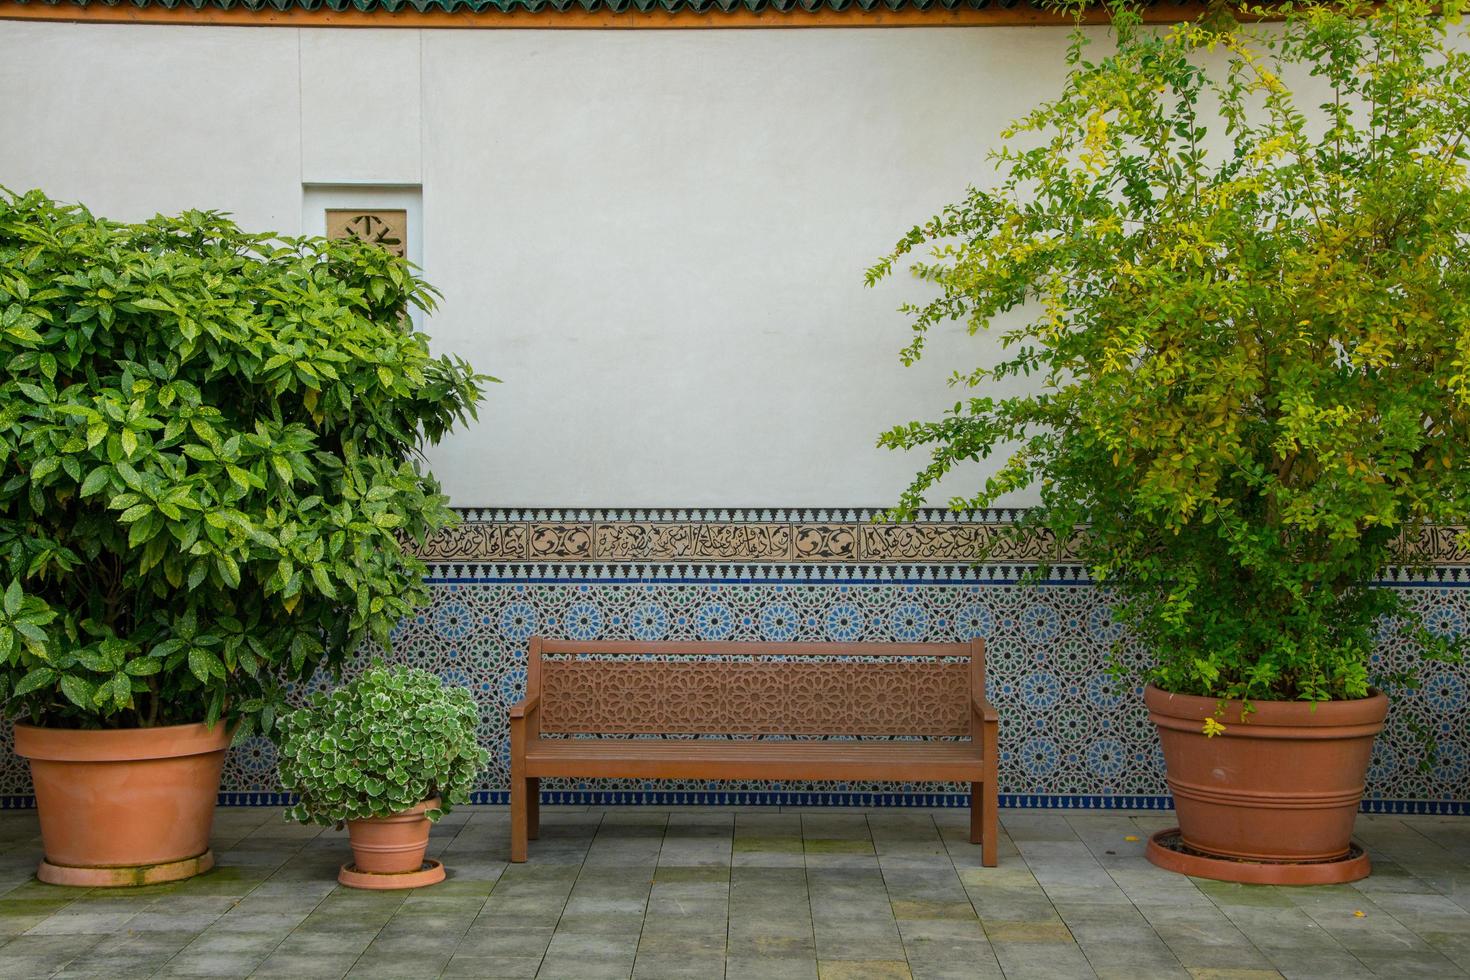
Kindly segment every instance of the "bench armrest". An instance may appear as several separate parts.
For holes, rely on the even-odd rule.
[[[998,715],[997,711],[989,699],[983,696],[973,697],[972,702],[973,710],[982,717],[983,721],[987,723],[998,723]]]
[[[511,707],[509,715],[510,719],[523,719],[539,708],[540,696],[539,692],[533,695],[529,695]]]

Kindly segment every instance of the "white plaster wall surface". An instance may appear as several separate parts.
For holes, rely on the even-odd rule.
[[[302,148],[301,177],[306,183],[333,184],[359,182],[374,184],[418,184],[421,176],[421,146],[420,31],[356,29],[352,30],[304,30],[299,32]]]
[[[39,186],[58,199],[83,201],[97,213],[130,221],[195,207],[231,211],[247,226],[295,233],[300,221],[299,53],[296,32],[222,27],[165,28],[137,25],[42,24],[0,20],[0,183],[16,190]]]
[[[942,384],[949,371],[982,361],[991,342],[948,329],[919,367],[904,369],[895,355],[908,336],[898,304],[926,293],[904,277],[867,291],[862,270],[904,231],[991,173],[985,158],[1007,121],[1059,86],[1066,31],[1054,28],[689,31],[429,31],[0,24],[0,184],[38,187],[124,219],[188,207],[227,208],[250,226],[298,232],[304,184],[422,184],[424,269],[447,299],[428,327],[437,348],[461,354],[497,377],[479,421],[433,451],[431,461],[457,504],[468,506],[889,505],[923,460],[875,450],[876,433],[894,422],[935,415],[955,398]]]
[[[1030,91],[1060,78],[1062,31],[1035,29],[836,30],[777,31],[425,33],[424,50],[426,264],[449,294],[434,335],[506,380],[492,395],[480,452],[464,456],[459,438],[434,455],[455,497],[518,504],[889,504],[919,462],[874,449],[878,431],[952,403],[942,377],[979,354],[946,337],[921,367],[905,370],[895,355],[908,337],[897,303],[922,292],[907,280],[866,291],[862,271],[906,229],[955,197],[987,169],[985,154]]]

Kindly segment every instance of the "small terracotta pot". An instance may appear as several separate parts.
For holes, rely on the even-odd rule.
[[[15,754],[29,759],[41,827],[45,859],[37,873],[46,882],[97,887],[139,885],[190,877],[214,865],[208,845],[224,756],[232,734],[223,723],[210,728],[200,724],[113,730],[83,730],[40,727],[16,723]]]
[[[1217,717],[1218,699],[1165,692],[1149,685],[1144,699],[1160,735],[1183,843],[1194,850],[1223,858],[1278,862],[1328,861],[1347,857],[1374,739],[1383,726],[1389,701],[1380,691],[1360,700],[1317,702],[1256,701],[1243,719],[1241,701],[1226,702],[1223,717]],[[1227,730],[1210,738],[1201,733],[1206,718],[1216,718]]]
[[[347,821],[354,862],[353,867],[356,871],[376,875],[405,874],[422,869],[432,823],[423,815],[426,810],[438,808],[441,801],[435,797],[407,810],[389,816]]]

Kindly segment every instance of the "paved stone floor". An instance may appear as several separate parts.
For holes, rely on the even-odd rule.
[[[1287,889],[1227,885],[1160,872],[1142,858],[1143,839],[1170,821],[1159,813],[1004,811],[1000,868],[981,868],[979,849],[966,843],[964,811],[760,809],[545,808],[543,833],[526,865],[507,865],[507,815],[502,807],[458,810],[435,828],[431,850],[453,870],[444,884],[411,893],[365,893],[337,887],[333,873],[347,854],[344,835],[284,823],[276,809],[221,809],[215,826],[220,868],[191,882],[136,890],[82,892],[39,884],[29,877],[40,851],[34,812],[0,812],[0,977],[267,976],[282,977],[600,977],[779,978],[1264,977],[1468,976],[1470,972],[1470,819],[1361,817],[1358,836],[1375,855],[1375,875],[1355,886]]]

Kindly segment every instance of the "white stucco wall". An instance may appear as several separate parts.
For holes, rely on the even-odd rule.
[[[924,365],[905,369],[895,356],[908,334],[896,305],[925,291],[904,278],[872,291],[862,287],[862,270],[907,229],[990,172],[984,156],[1007,121],[1060,83],[1065,31],[1055,28],[648,31],[415,31],[34,24],[0,21],[0,184],[19,189],[35,186],[122,219],[196,206],[231,210],[244,225],[299,233],[304,184],[422,185],[422,264],[447,301],[427,326],[438,348],[459,353],[505,381],[491,390],[480,422],[433,452],[432,463],[459,506],[889,505],[922,460],[875,450],[875,434],[892,423],[931,415],[954,400],[942,379],[983,359],[986,342],[955,331],[936,340]]]

